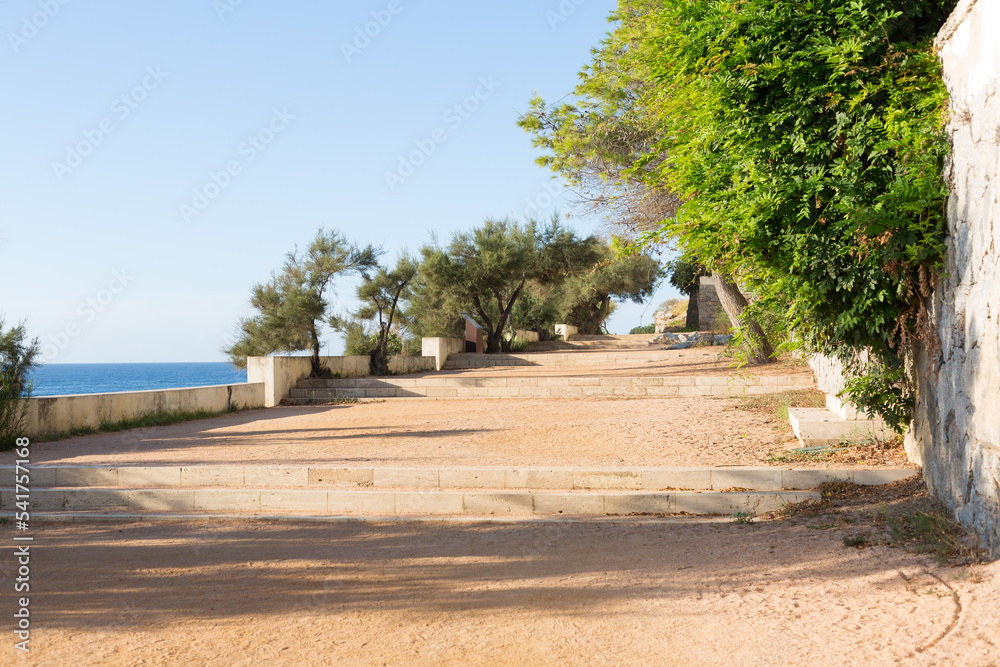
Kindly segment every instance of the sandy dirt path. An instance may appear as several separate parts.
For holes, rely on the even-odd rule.
[[[32,654],[16,657],[9,634],[0,650],[0,663],[12,665],[811,665],[999,665],[1000,564],[943,568],[928,556],[882,546],[859,550],[842,546],[843,531],[809,529],[808,520],[752,524],[639,522],[469,524],[461,523],[316,524],[296,523],[65,524],[37,526],[31,566]],[[3,551],[0,609],[12,609],[10,528],[0,528]]]
[[[160,427],[94,435],[32,445],[33,462],[116,465],[217,464],[240,465],[312,465],[427,467],[462,466],[644,467],[762,465],[774,453],[796,445],[787,421],[780,423],[776,416],[735,409],[736,399],[701,397],[652,399],[473,399],[460,401],[424,399],[318,407],[279,407]],[[0,464],[12,465],[13,452],[0,453]],[[825,465],[805,462],[795,466]]]

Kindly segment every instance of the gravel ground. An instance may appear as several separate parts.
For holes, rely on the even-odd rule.
[[[388,523],[382,524],[223,522],[167,524],[36,524],[31,563],[31,655],[15,655],[11,634],[0,651],[1,664],[50,665],[735,665],[1000,665],[996,620],[1000,615],[1000,563],[946,567],[928,556],[882,545],[861,549],[843,547],[844,530],[815,530],[813,517],[742,525],[714,522],[658,522]],[[0,604],[7,615],[13,607],[14,562],[8,525],[0,528],[3,551]]]

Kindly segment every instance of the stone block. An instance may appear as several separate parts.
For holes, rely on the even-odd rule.
[[[213,511],[224,511],[247,512],[258,511],[260,507],[260,498],[261,492],[256,490],[234,489],[195,489],[194,494],[194,504],[196,510]]]
[[[725,468],[725,469],[712,469],[712,489],[719,490],[733,488],[741,488],[765,491],[778,490],[782,489],[782,470],[775,468]]]
[[[530,470],[507,470],[505,477],[505,488],[550,489],[573,489],[573,471],[567,470]]]
[[[642,480],[642,488],[647,490],[664,489],[712,489],[712,469],[692,469],[678,468],[676,469],[643,470],[641,474]]]
[[[395,493],[389,492],[339,491],[327,491],[328,512],[336,514],[345,513],[360,513],[392,515],[395,511]]]
[[[261,512],[288,512],[310,514],[326,514],[328,510],[327,491],[285,490],[265,490],[261,492],[260,501]]]
[[[604,495],[586,494],[539,493],[534,495],[534,513],[541,514],[585,515],[604,514]]]
[[[786,490],[801,489],[813,489],[826,482],[854,482],[854,471],[850,470],[797,469],[795,470],[781,470],[782,488]]]
[[[457,492],[396,492],[396,512],[400,514],[415,514],[419,513],[434,514],[459,514],[463,512],[464,506],[464,494]]]
[[[162,467],[122,467],[118,469],[118,486],[125,487],[175,487],[181,485],[181,468],[177,466],[164,466]]]
[[[644,493],[640,494],[605,494],[605,514],[670,514],[673,510],[672,494],[662,493]]]
[[[245,466],[244,471],[244,486],[249,487],[258,487],[307,486],[309,482],[309,468],[303,467],[277,466],[273,467],[265,466]]]
[[[642,473],[635,471],[575,471],[573,475],[573,489],[642,489]]]
[[[374,469],[324,468],[318,468],[309,467],[308,472],[308,485],[325,486],[353,486],[368,487],[373,485],[374,479]]]
[[[100,510],[104,511],[125,510],[129,509],[129,491],[114,489],[97,489],[86,488],[82,489],[68,489],[64,491],[63,508],[67,510]]]
[[[439,474],[437,469],[384,468],[374,468],[373,483],[375,487],[429,488],[435,488],[439,486]]]
[[[533,510],[533,495],[527,492],[517,493],[490,493],[468,492],[464,494],[464,509],[465,513],[482,514],[531,514]]]
[[[854,482],[859,485],[876,485],[889,484],[916,475],[919,471],[915,470],[901,469],[883,469],[881,470],[858,470],[854,471]]]
[[[29,467],[29,475],[30,487],[34,489],[55,487],[57,485],[56,480],[56,468],[48,467]],[[4,473],[5,477],[1,485],[6,486],[14,487],[16,469],[13,466]]]
[[[244,468],[233,466],[194,466],[181,468],[181,484],[188,486],[242,486],[244,482]]]
[[[195,491],[183,489],[150,489],[146,490],[129,490],[128,495],[128,509],[136,511],[191,511],[195,509],[194,499]]]
[[[664,397],[679,396],[679,386],[653,386],[646,388],[646,395],[652,397]]]
[[[444,488],[491,488],[500,489],[505,488],[506,476],[506,471],[502,469],[442,469],[439,473],[439,487]]]
[[[60,487],[93,487],[98,486],[113,487],[118,486],[118,468],[80,467],[56,468],[56,485]]]

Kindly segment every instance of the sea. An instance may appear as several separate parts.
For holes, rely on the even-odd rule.
[[[246,370],[237,368],[225,362],[209,362],[205,363],[121,363],[99,364],[45,364],[36,369],[31,376],[34,386],[32,395],[37,397],[78,394],[138,391],[242,383],[247,381]]]

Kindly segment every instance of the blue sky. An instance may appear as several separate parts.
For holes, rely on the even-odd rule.
[[[309,242],[319,227],[338,228],[355,241],[385,245],[388,260],[401,250],[416,251],[434,231],[443,241],[491,216],[522,216],[533,203],[542,215],[573,212],[558,182],[533,162],[538,153],[515,123],[535,89],[552,102],[570,91],[589,54],[608,29],[612,0],[516,0],[504,3],[376,1],[351,3],[177,0],[168,3],[62,0],[0,0],[0,83],[9,101],[0,108],[0,137],[6,157],[0,164],[0,308],[9,324],[26,318],[49,363],[216,361],[248,306],[249,288],[279,266],[286,251]],[[614,333],[651,321],[655,304],[675,294],[667,286],[651,299],[653,306],[623,305],[609,324]],[[342,310],[350,309],[353,284],[342,283],[337,298]],[[585,234],[594,231],[597,221],[575,217],[569,223]],[[329,354],[340,354],[342,345],[332,333],[327,338]]]

